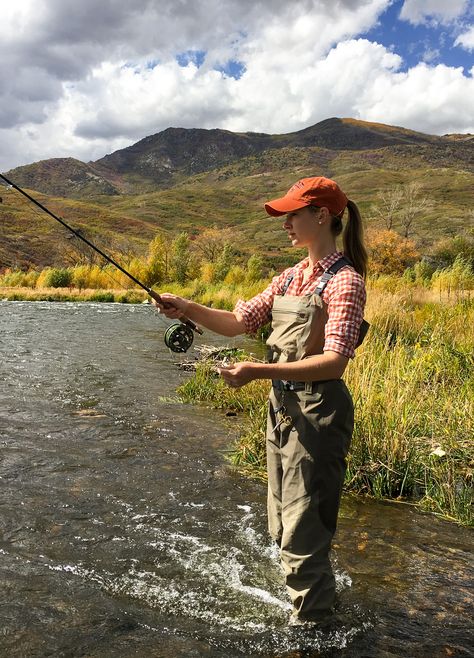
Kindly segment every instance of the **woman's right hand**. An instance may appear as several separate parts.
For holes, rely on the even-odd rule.
[[[159,295],[163,303],[161,303],[153,299],[152,302],[159,310],[159,312],[164,314],[168,319],[177,319],[179,320],[186,317],[186,312],[190,303],[190,301],[170,293],[164,293]]]

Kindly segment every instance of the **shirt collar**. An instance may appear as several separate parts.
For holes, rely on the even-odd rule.
[[[316,262],[313,268],[313,271],[325,271],[341,258],[343,257],[343,252],[336,251],[326,256],[322,259]],[[309,259],[310,258],[306,257],[295,266],[295,268],[303,270],[309,266]]]

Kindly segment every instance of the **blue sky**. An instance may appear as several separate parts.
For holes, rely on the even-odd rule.
[[[474,64],[474,52],[467,50],[459,45],[454,45],[457,36],[472,23],[473,15],[469,15],[472,8],[466,7],[466,11],[458,23],[454,22],[443,23],[429,16],[426,21],[415,24],[399,17],[404,4],[403,0],[396,0],[381,15],[377,24],[361,36],[374,40],[397,52],[403,57],[402,71],[415,66],[421,61],[434,65],[442,63],[448,66],[457,67],[462,66],[466,75]],[[450,0],[444,0],[447,5]]]
[[[15,0],[2,7],[2,37],[0,44],[0,170],[52,157],[74,157],[88,162],[169,127],[219,128],[241,132],[285,133],[299,130],[330,117],[348,117],[400,126],[431,134],[474,133],[474,0],[297,0],[199,0],[56,0]]]

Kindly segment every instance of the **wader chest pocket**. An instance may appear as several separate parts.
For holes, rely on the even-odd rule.
[[[272,316],[285,315],[289,316],[293,319],[300,322],[307,320],[307,314],[301,311],[291,310],[275,309],[275,307],[272,311]]]

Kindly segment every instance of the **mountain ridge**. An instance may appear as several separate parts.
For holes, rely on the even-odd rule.
[[[105,165],[99,161],[87,163],[71,158],[54,158],[8,172],[8,177],[77,229],[81,229],[96,244],[128,258],[132,254],[144,254],[151,239],[160,231],[170,242],[178,232],[186,231],[192,239],[209,226],[231,229],[238,237],[235,247],[247,255],[258,250],[278,267],[282,259],[291,257],[281,223],[267,217],[263,210],[263,202],[282,193],[297,179],[309,175],[321,175],[336,179],[360,208],[367,226],[383,227],[383,222],[376,223],[372,207],[381,201],[379,195],[417,180],[430,203],[416,220],[413,237],[422,251],[441,238],[472,234],[474,230],[474,139],[425,135],[401,128],[349,119],[330,119],[295,133],[273,136],[260,133],[232,133],[228,131],[172,128],[144,139],[145,147],[141,142],[111,154]],[[72,246],[72,242],[64,239],[68,232],[12,190],[0,193],[0,268],[62,266],[67,262],[65,250]],[[143,181],[139,172],[147,153],[153,154],[158,139],[160,149],[156,158],[158,169],[162,158],[173,156],[166,182]],[[133,168],[126,166],[131,156]],[[188,150],[180,148],[184,140]]]
[[[108,195],[131,194],[170,187],[185,177],[224,166],[239,159],[274,149],[319,147],[334,150],[366,150],[399,145],[420,145],[439,146],[443,144],[458,145],[463,143],[460,139],[446,138],[425,134],[399,127],[347,118],[330,118],[298,131],[281,134],[272,134],[248,132],[238,133],[222,129],[180,128],[171,127],[158,133],[147,136],[131,145],[104,156],[98,160],[85,163],[73,158],[54,158],[18,167],[6,173],[18,184],[48,194],[80,199],[104,194]]]

